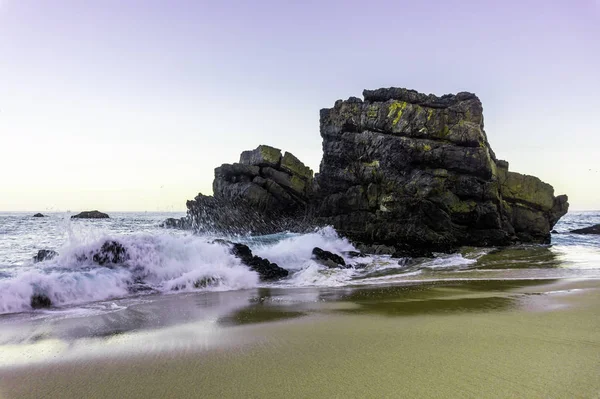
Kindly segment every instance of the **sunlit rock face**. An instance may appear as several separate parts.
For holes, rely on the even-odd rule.
[[[313,201],[319,222],[331,224],[343,234],[360,241],[402,246],[438,248],[443,250],[461,245],[504,245],[517,242],[549,243],[551,228],[568,209],[567,196],[555,197],[553,187],[534,177],[509,171],[507,162],[498,160],[491,148],[484,130],[482,103],[473,93],[461,93],[439,97],[401,88],[363,91],[364,100],[352,97],[345,101],[338,100],[333,108],[320,110],[320,129],[323,140],[323,156],[316,182],[317,190]]]

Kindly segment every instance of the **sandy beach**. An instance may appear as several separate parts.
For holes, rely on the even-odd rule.
[[[223,310],[223,303],[240,303],[239,293],[203,294],[162,299],[160,307],[170,309],[168,301],[182,309],[190,309],[190,302],[198,309],[222,309],[205,319],[185,312],[187,319],[164,326],[136,328],[112,334],[102,331],[97,335],[81,333],[79,337],[65,331],[81,331],[72,326],[95,325],[94,317],[70,319],[71,326],[60,329],[68,321],[57,321],[52,328],[55,333],[16,345],[4,345],[0,350],[6,355],[0,373],[1,398],[30,398],[267,397],[357,397],[588,398],[600,396],[600,280],[549,280],[543,281],[507,280],[455,282],[334,290],[300,290],[294,294],[265,290],[252,293],[244,306]],[[156,304],[139,305],[135,312],[151,314]],[[26,331],[36,330],[29,321],[19,321]]]

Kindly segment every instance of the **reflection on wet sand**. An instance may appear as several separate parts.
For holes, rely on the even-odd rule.
[[[202,322],[224,327],[277,321],[318,314],[329,314],[333,312],[406,316],[436,313],[501,311],[513,309],[521,305],[526,294],[523,290],[535,293],[535,286],[552,284],[555,280],[475,280],[469,281],[414,283],[374,287],[314,288],[295,289],[263,288],[231,292],[209,292],[181,295],[146,297],[142,303],[118,303],[118,309],[95,314],[72,316],[64,315],[32,320],[16,320],[0,325],[0,344],[31,344],[46,339],[58,339],[68,342],[86,338],[104,339],[133,332],[153,331],[179,325]]]
[[[600,387],[598,372],[600,368],[599,314],[600,284],[599,280],[432,282],[418,285],[290,290],[271,288],[232,293],[212,293],[156,298],[121,312],[134,311],[140,315],[136,329],[110,337],[71,338],[59,319],[50,323],[49,335],[35,343],[3,345],[0,372],[0,394],[10,398],[61,397],[275,397],[594,397]],[[174,324],[155,329],[151,317],[154,312],[160,320]],[[105,318],[97,317],[97,325],[115,326]],[[163,307],[171,314],[161,313],[163,300],[174,301]],[[84,318],[69,323],[87,323]]]
[[[530,245],[528,246],[517,246],[495,249],[480,257],[476,265],[477,269],[512,269],[535,268],[553,268],[560,267],[562,263],[550,246],[544,246],[538,245],[534,246]]]

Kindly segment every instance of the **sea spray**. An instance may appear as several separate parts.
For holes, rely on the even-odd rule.
[[[258,286],[258,275],[246,267],[223,246],[210,243],[203,237],[191,236],[181,237],[165,234],[163,235],[135,235],[115,237],[107,236],[93,242],[77,246],[69,245],[63,248],[61,254],[54,259],[36,264],[37,269],[24,271],[11,278],[0,280],[0,313],[7,313],[29,310],[32,295],[39,294],[47,296],[55,306],[76,304],[125,296],[131,294],[136,285],[143,285],[150,289],[163,292],[176,291],[187,291],[199,289],[227,290],[248,288]],[[95,263],[90,255],[98,251],[107,240],[116,240],[127,249],[128,259],[122,264],[113,264],[101,266]]]

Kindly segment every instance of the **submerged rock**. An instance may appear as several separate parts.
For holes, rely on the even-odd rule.
[[[100,265],[115,264],[123,263],[125,261],[129,259],[129,257],[126,248],[122,244],[117,241],[105,241],[100,249],[100,250],[92,255],[92,260]]]
[[[555,197],[553,188],[535,177],[509,171],[507,162],[497,159],[489,144],[484,128],[481,101],[472,93],[461,93],[439,97],[399,88],[364,90],[364,101],[356,98],[336,102],[334,108],[321,110],[320,122],[324,153],[316,183],[318,188],[314,201],[318,221],[332,225],[342,234],[361,242],[445,251],[460,245],[505,245],[517,242],[548,243],[550,238],[550,230],[568,208],[567,196]]]
[[[320,263],[325,266],[329,268],[345,268],[346,264],[343,258],[340,256],[331,252],[322,249],[317,247],[315,247],[312,251],[313,258]]]
[[[79,262],[85,262],[90,260],[99,265],[103,266],[110,267],[122,264],[130,259],[126,246],[115,240],[106,240],[100,248],[86,253],[78,254],[76,257]]]
[[[57,251],[51,250],[43,249],[38,251],[37,255],[33,256],[33,261],[36,263],[51,259],[59,255]]]
[[[51,300],[47,295],[43,294],[33,294],[30,301],[30,306],[34,309],[48,308],[52,306],[52,302]]]
[[[600,223],[595,225],[584,228],[572,230],[570,231],[571,233],[582,234],[600,234]]]
[[[32,216],[34,217],[44,217],[46,216],[41,213],[37,213]]]
[[[76,215],[71,216],[71,218],[94,219],[110,218],[109,217],[109,215],[105,213],[100,212],[96,210],[92,210],[94,211],[85,211],[80,213]]]

